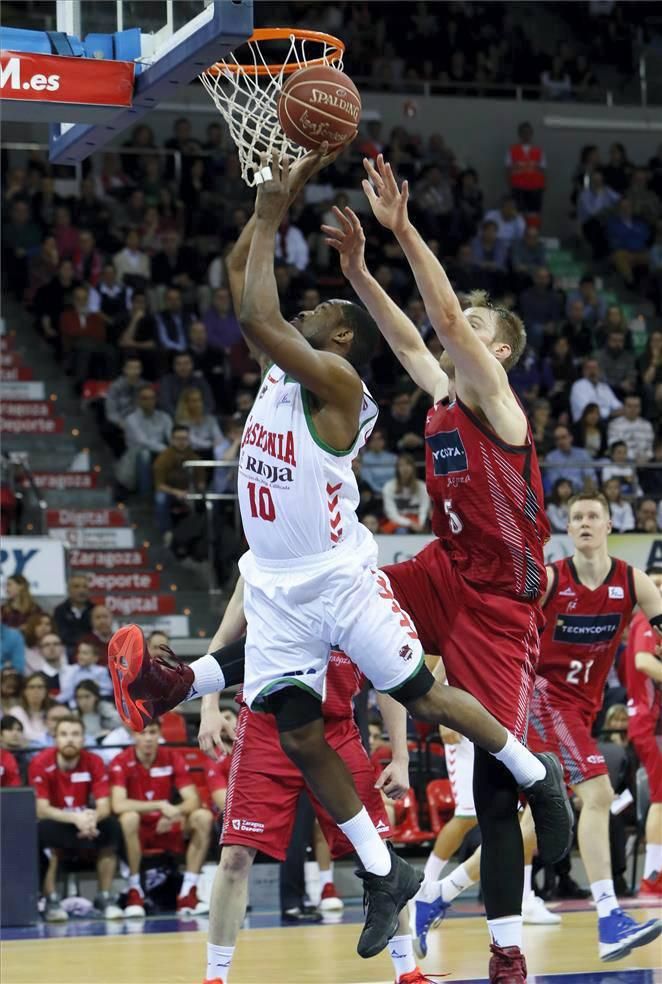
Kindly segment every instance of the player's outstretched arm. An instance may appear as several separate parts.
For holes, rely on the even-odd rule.
[[[236,317],[240,316],[245,280],[245,274],[250,248],[255,230],[256,216],[253,212],[226,258],[226,267],[230,292]],[[322,155],[312,152],[295,162],[290,171],[290,191],[289,204],[291,205],[311,177],[321,169],[331,163],[340,153],[341,148],[330,154]],[[263,353],[253,347],[252,354],[260,364],[265,361]]]
[[[326,243],[337,251],[340,257],[342,272],[378,326],[380,331],[403,367],[417,386],[438,400],[443,399],[448,393],[448,377],[432,354],[427,348],[414,324],[400,309],[371,274],[365,262],[365,236],[360,221],[351,208],[347,207],[342,211],[335,206],[333,210],[340,227],[322,225],[322,230],[326,236]]]
[[[347,360],[334,353],[314,349],[299,331],[282,317],[274,271],[275,236],[289,204],[290,174],[287,158],[280,165],[275,153],[271,162],[271,177],[258,187],[255,210],[256,224],[248,259],[240,319],[243,332],[247,340],[263,352],[276,364],[319,398],[322,402],[342,409],[349,417],[357,419],[363,397],[363,388],[359,376]]]
[[[376,168],[372,161],[364,159],[364,165],[370,180],[363,180],[363,188],[377,220],[385,227],[393,231],[410,265],[432,326],[455,365],[482,402],[499,394],[514,402],[505,371],[478,338],[464,314],[441,263],[428,247],[410,220],[408,214],[408,184],[405,180],[399,189],[389,164],[379,155]]]
[[[245,279],[245,273],[251,244],[255,230],[256,218],[253,212],[226,258],[226,265],[229,287],[232,298],[235,315],[239,317],[241,309]],[[340,148],[332,153],[324,155],[312,151],[294,163],[290,170],[290,185],[289,206],[293,203],[307,182],[312,176],[335,160],[343,148]]]

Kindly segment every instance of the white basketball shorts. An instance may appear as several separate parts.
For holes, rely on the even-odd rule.
[[[345,652],[379,691],[387,692],[398,688],[420,669],[424,658],[422,647],[412,622],[395,601],[387,577],[376,569],[377,547],[371,536],[358,543],[345,543],[325,554],[290,561],[268,562],[256,559],[250,551],[241,558],[240,569],[245,581],[244,608],[247,624],[244,699],[251,708],[269,693],[295,684],[323,699],[330,648],[338,648]]]

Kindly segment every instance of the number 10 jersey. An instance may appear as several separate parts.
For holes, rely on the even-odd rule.
[[[354,538],[361,542],[367,533],[356,517],[359,494],[352,463],[371,433],[378,415],[377,405],[365,386],[357,434],[351,446],[342,452],[332,448],[317,435],[312,412],[312,395],[278,367],[272,365],[266,374],[244,429],[239,459],[238,494],[244,531],[254,560],[294,562],[298,559],[326,553]]]

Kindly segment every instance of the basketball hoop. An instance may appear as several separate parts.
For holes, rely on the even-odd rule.
[[[345,46],[343,42],[331,35],[306,29],[264,28],[256,29],[246,44],[251,58],[240,62],[234,53],[210,67],[200,77],[213,102],[228,124],[232,138],[238,150],[242,177],[248,186],[253,187],[260,181],[261,155],[266,153],[270,159],[275,151],[280,161],[286,154],[297,160],[306,153],[305,149],[292,143],[283,132],[279,124],[276,107],[284,78],[305,67],[328,65],[342,70]],[[279,55],[282,61],[272,62],[263,50],[267,42],[279,42],[286,47]]]

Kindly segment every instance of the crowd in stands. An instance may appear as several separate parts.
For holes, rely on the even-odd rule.
[[[89,377],[108,381],[106,399],[96,404],[100,431],[114,455],[117,497],[152,498],[159,530],[176,555],[206,556],[203,523],[186,499],[188,489],[232,493],[234,470],[186,472],[183,462],[196,457],[235,461],[243,425],[259,383],[259,370],[243,342],[226,283],[225,258],[250,213],[251,195],[238,174],[236,157],[219,123],[209,123],[201,140],[188,119],[178,119],[165,147],[182,153],[179,182],[168,159],[148,152],[157,145],[150,127],[139,123],[120,149],[91,160],[77,194],[37,155],[5,175],[3,249],[6,283],[24,303],[80,393]],[[362,154],[384,153],[411,185],[411,212],[433,251],[443,259],[457,292],[485,289],[504,306],[517,308],[527,325],[529,346],[510,378],[531,417],[556,530],[562,529],[567,488],[602,487],[611,501],[615,529],[656,533],[662,524],[662,178],[662,146],[645,161],[631,163],[622,144],[585,147],[570,182],[586,273],[573,281],[557,282],[551,270],[550,244],[539,221],[547,180],[564,181],[564,175],[546,175],[546,157],[527,122],[503,149],[510,184],[500,202],[485,202],[478,171],[462,164],[438,132],[423,138],[398,126],[385,138],[379,121],[369,121],[353,152],[341,156],[322,176],[325,185],[295,202],[277,237],[276,279],[285,316],[316,305],[327,296],[351,296],[320,232],[320,224],[360,186]],[[382,407],[379,425],[355,468],[361,491],[361,518],[375,531],[392,533],[429,530],[429,507],[420,482],[427,397],[413,388],[385,346],[373,358],[367,381]],[[365,216],[367,262],[380,283],[403,306],[433,351],[439,351],[406,262],[384,230]],[[232,522],[225,503],[218,507],[222,524]]]
[[[654,25],[649,25],[645,4],[577,2],[565,5],[545,5],[562,22],[558,25],[566,38],[552,46],[536,44],[536,37],[527,25],[527,11],[535,18],[534,4],[520,3],[517,17],[510,4],[499,2],[469,2],[397,4],[382,2],[359,3],[303,4],[294,26],[320,29],[341,36],[347,44],[346,69],[364,85],[369,81],[376,86],[407,91],[407,84],[426,82],[464,96],[486,96],[499,91],[492,86],[527,86],[527,96],[555,100],[593,101],[605,90],[600,78],[606,67],[622,82],[634,76],[637,44],[645,43]],[[271,4],[269,23],[292,22],[292,4]]]

